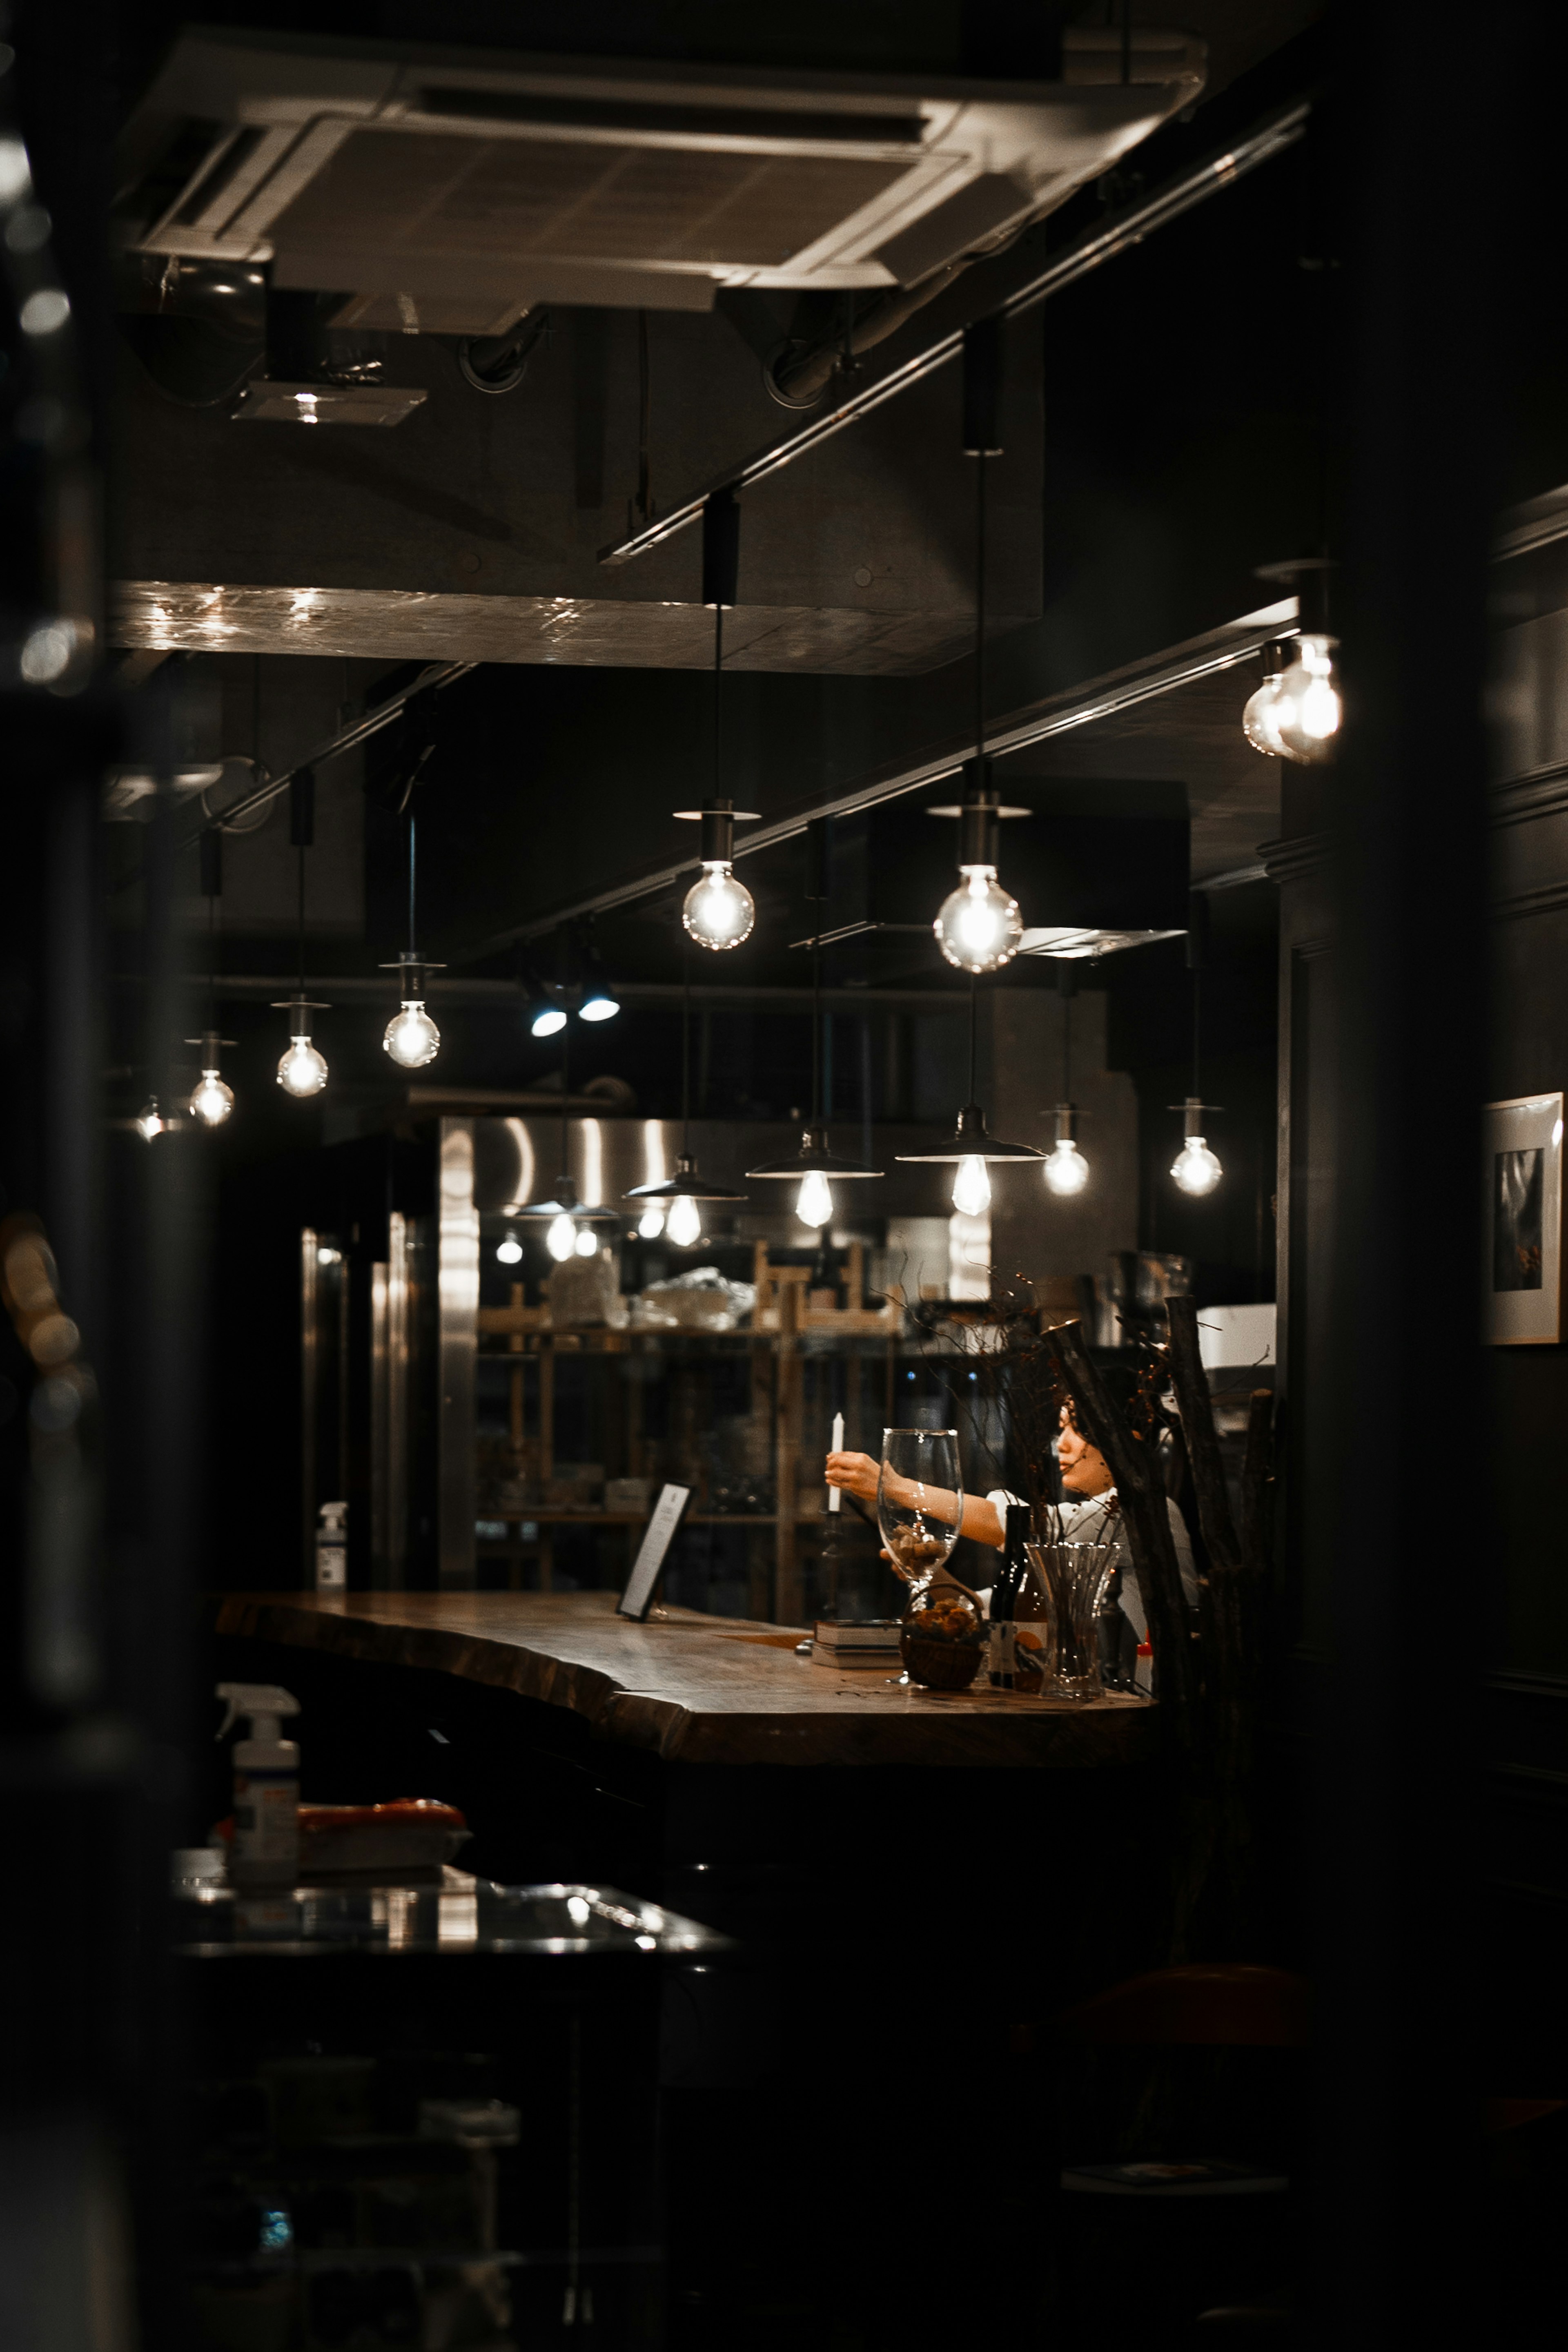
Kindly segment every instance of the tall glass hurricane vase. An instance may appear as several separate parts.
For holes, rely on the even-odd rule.
[[[878,1526],[897,1573],[917,1591],[924,1590],[945,1565],[957,1538],[963,1505],[956,1431],[889,1428],[884,1431],[877,1500]]]
[[[1047,1696],[1083,1701],[1098,1698],[1103,1693],[1095,1619],[1115,1558],[1114,1545],[1030,1540],[1025,1549],[1047,1601],[1051,1631],[1051,1664],[1044,1685]]]

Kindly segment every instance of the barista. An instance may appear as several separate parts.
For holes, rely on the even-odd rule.
[[[1106,1595],[1106,1609],[1118,1609],[1123,1622],[1111,1664],[1118,1680],[1149,1688],[1149,1659],[1135,1654],[1147,1642],[1147,1621],[1117,1501],[1114,1481],[1103,1454],[1077,1429],[1070,1404],[1062,1406],[1056,1450],[1065,1501],[1050,1511],[1057,1540],[1107,1543],[1113,1549],[1112,1576]],[[1020,1499],[1000,1487],[981,1497],[926,1487],[921,1505],[932,1517],[958,1524],[961,1535],[998,1550],[1004,1547],[1006,1507]],[[874,1505],[882,1475],[880,1465],[862,1453],[839,1452],[828,1455],[825,1480]],[[1167,1512],[1184,1595],[1189,1609],[1197,1606],[1197,1583],[1186,1527],[1175,1502],[1167,1496]],[[897,1503],[915,1499],[915,1488],[888,1472],[889,1496]]]

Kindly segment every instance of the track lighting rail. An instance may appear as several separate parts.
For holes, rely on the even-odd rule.
[[[396,720],[416,696],[447,687],[479,665],[471,661],[428,665],[408,686],[373,706],[358,719],[310,751],[289,770],[270,779],[181,838],[179,847],[194,845],[211,824],[225,830],[241,816],[253,812],[286,793],[300,772],[317,767],[355,748]]]

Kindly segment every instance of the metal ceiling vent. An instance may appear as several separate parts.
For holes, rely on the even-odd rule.
[[[1205,45],[1178,32],[1067,30],[1060,81],[1017,85],[494,56],[196,30],[181,35],[122,141],[119,215],[128,247],[147,254],[269,266],[273,286],[340,295],[331,324],[470,335],[502,333],[538,303],[707,310],[720,286],[843,289],[911,286],[1054,208],[1196,97],[1203,86]]]

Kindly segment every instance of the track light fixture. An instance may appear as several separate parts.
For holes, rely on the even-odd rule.
[[[301,768],[289,782],[290,844],[298,852],[298,988],[289,999],[274,1002],[273,1008],[286,1010],[289,1015],[289,1045],[277,1065],[277,1082],[291,1096],[304,1099],[322,1091],[329,1076],[327,1061],[311,1041],[308,1013],[329,1006],[307,998],[305,992],[306,852],[314,843],[315,776],[311,768]]]
[[[209,971],[208,1027],[201,1036],[184,1041],[200,1046],[202,1051],[201,1076],[189,1101],[189,1111],[201,1126],[211,1129],[225,1123],[235,1108],[234,1090],[222,1079],[219,1070],[219,1048],[235,1042],[219,1036],[216,1012],[216,979],[218,918],[222,884],[222,833],[216,826],[204,829],[199,842],[200,886],[209,908]]]
[[[942,953],[949,963],[976,976],[998,970],[1017,954],[1024,930],[1019,905],[998,881],[998,818],[1029,812],[1000,809],[985,749],[986,535],[988,457],[1001,453],[998,412],[1000,385],[1001,321],[994,318],[973,323],[963,333],[963,446],[977,466],[975,707],[975,756],[966,768],[962,807],[933,813],[957,815],[961,825],[958,866],[961,883],[940,908],[933,928]]]
[[[834,1216],[833,1182],[879,1178],[883,1172],[865,1162],[831,1151],[823,1113],[821,990],[821,941],[820,933],[810,941],[812,958],[812,1061],[811,1115],[796,1151],[747,1171],[747,1179],[797,1181],[795,1214],[801,1223],[823,1233]],[[822,820],[815,820],[808,835],[807,895],[820,903],[826,897],[826,828]]]
[[[737,604],[739,515],[733,490],[727,487],[710,494],[704,507],[702,603],[715,612],[713,710],[713,794],[701,808],[674,812],[680,822],[698,822],[703,826],[699,852],[702,877],[686,895],[682,918],[687,933],[697,945],[718,953],[742,945],[755,927],[755,901],[733,873],[735,822],[751,821],[756,813],[737,811],[724,791],[721,717],[724,611]]]
[[[1192,980],[1193,1035],[1193,1089],[1181,1104],[1168,1106],[1184,1113],[1184,1143],[1169,1171],[1176,1184],[1188,1197],[1202,1198],[1214,1192],[1224,1173],[1219,1160],[1207,1144],[1203,1126],[1207,1112],[1224,1108],[1202,1101],[1199,1074],[1200,1048],[1201,982],[1207,943],[1208,908],[1207,897],[1196,891],[1190,897],[1186,955]]]
[[[423,1007],[428,974],[445,967],[420,956],[414,943],[416,933],[416,821],[411,805],[408,812],[408,896],[409,945],[393,962],[380,968],[399,971],[401,1009],[389,1022],[382,1034],[382,1048],[400,1067],[413,1069],[427,1066],[436,1056],[441,1043],[439,1029]]]
[[[676,1247],[694,1247],[703,1235],[700,1202],[740,1203],[748,1196],[703,1177],[690,1150],[690,985],[688,951],[683,950],[682,1059],[682,1145],[674,1176],[631,1190],[624,1198],[644,1203],[637,1229],[641,1238],[652,1240],[664,1233]]]
[[[901,1163],[956,1164],[952,1195],[954,1208],[963,1214],[978,1216],[988,1207],[992,1196],[988,1169],[990,1164],[1042,1160],[1046,1156],[1034,1147],[1003,1141],[990,1136],[976,1092],[977,1027],[977,982],[970,979],[969,1100],[959,1111],[953,1134],[940,1149],[932,1151],[897,1155]]]

